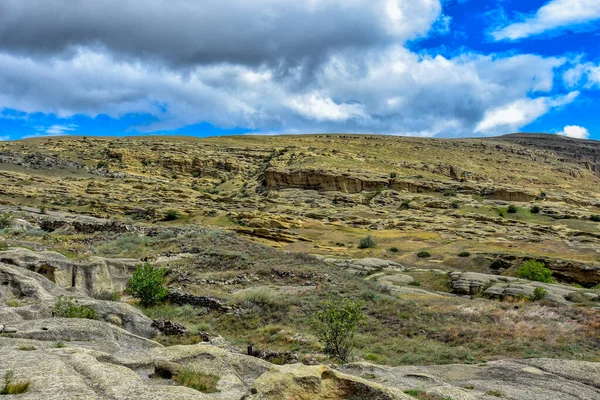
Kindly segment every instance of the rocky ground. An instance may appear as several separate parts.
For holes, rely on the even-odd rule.
[[[600,222],[599,146],[592,142],[540,135],[516,135],[493,139],[439,140],[366,136],[317,135],[294,137],[237,137],[200,140],[185,138],[56,138],[0,143],[0,216],[10,216],[10,223],[0,229],[0,379],[12,369],[16,380],[30,381],[29,391],[14,398],[62,398],[371,399],[600,399]],[[321,353],[321,347],[310,328],[311,317],[324,299],[349,298],[363,302],[367,323],[358,336],[352,362],[341,366]],[[145,263],[168,268],[169,304],[145,309],[126,296],[115,302],[111,294],[122,294],[136,265]],[[174,377],[186,369],[218,378],[214,393],[204,393],[178,384]],[[553,284],[515,278],[516,269],[527,260],[540,261],[553,272]],[[56,304],[65,298],[94,309],[96,319],[58,318]],[[377,246],[359,249],[358,242],[370,233]],[[544,289],[544,299],[535,299],[536,289]]]

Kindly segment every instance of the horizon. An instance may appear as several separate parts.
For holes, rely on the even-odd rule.
[[[9,0],[0,7],[0,140],[73,135],[94,137],[165,136],[213,137],[246,134],[270,135],[299,134],[368,134],[445,138],[482,138],[522,132],[557,134],[571,138],[600,140],[600,125],[595,105],[600,99],[600,2],[585,0],[495,0],[484,2],[469,0],[380,0],[345,3],[340,0],[294,2],[262,0],[249,4],[238,0],[210,1],[197,4],[181,0],[169,1],[110,0],[103,3],[52,4],[43,0],[21,1]]]

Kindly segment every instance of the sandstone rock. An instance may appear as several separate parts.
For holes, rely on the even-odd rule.
[[[324,366],[306,366],[298,364],[289,366],[283,366],[269,371],[259,377],[253,384],[256,394],[247,395],[245,399],[265,399],[269,400],[288,399],[306,400],[329,399],[373,399],[382,400],[411,399],[411,397],[405,394],[400,390],[383,386],[357,377],[343,374]]]
[[[594,300],[598,298],[597,293],[591,293],[586,296],[586,289],[583,289],[565,285],[541,283],[512,277],[497,275],[492,275],[470,272],[450,272],[449,275],[453,293],[471,295],[483,293],[487,296],[497,298],[501,298],[509,296],[518,297],[530,297],[536,288],[542,288],[547,291],[547,299],[554,302],[566,305],[571,301],[576,301],[577,295],[582,296],[590,300]]]
[[[497,395],[510,400],[546,400],[551,399],[572,400],[579,399],[592,400],[600,397],[600,387],[597,380],[599,364],[579,361],[569,361],[563,364],[563,360],[536,359],[538,360],[509,360],[493,361],[483,365],[455,365],[387,367],[364,363],[349,364],[341,368],[343,372],[359,375],[370,374],[375,382],[382,382],[387,386],[407,390],[418,390],[452,400],[472,399],[493,400]]]

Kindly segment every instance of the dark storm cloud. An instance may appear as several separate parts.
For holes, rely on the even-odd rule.
[[[392,2],[381,0],[364,1],[348,0],[329,0],[301,1],[267,0],[244,1],[234,0],[39,0],[3,0],[0,4],[0,49],[29,55],[64,53],[78,46],[93,47],[105,47],[107,51],[141,59],[160,59],[172,65],[204,64],[214,62],[227,62],[254,65],[267,62],[272,64],[284,60],[299,60],[307,57],[318,58],[332,49],[380,45],[425,33],[439,12],[437,1]],[[397,16],[389,4],[399,3]]]

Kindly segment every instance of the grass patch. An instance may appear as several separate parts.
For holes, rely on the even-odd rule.
[[[14,381],[14,370],[8,370],[4,376],[4,383],[0,390],[0,395],[8,395],[21,394],[26,393],[29,389],[31,382],[27,380],[28,381]]]
[[[197,371],[189,367],[184,367],[178,375],[174,376],[174,380],[181,385],[197,390],[203,393],[218,393],[217,385],[219,380],[218,376],[210,374],[205,374]]]
[[[21,346],[20,345],[19,350],[26,351],[33,351],[37,349],[35,346],[29,345],[31,346]]]

